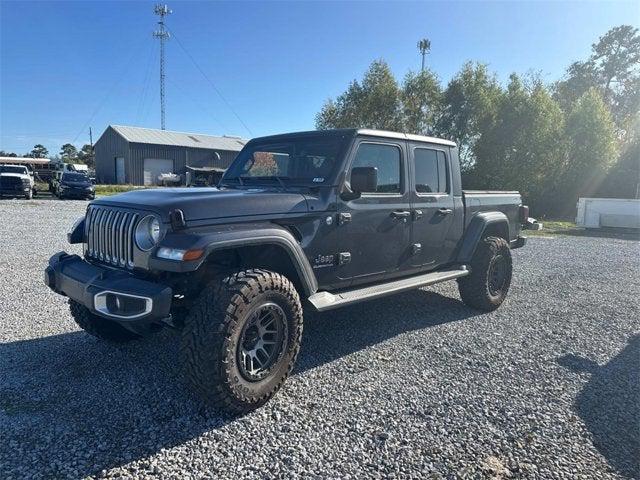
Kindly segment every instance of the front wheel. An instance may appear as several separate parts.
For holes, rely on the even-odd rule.
[[[236,414],[246,413],[266,403],[281,387],[293,368],[300,348],[303,325],[303,315],[299,296],[293,284],[281,274],[259,269],[251,269],[232,274],[212,282],[200,295],[187,316],[181,346],[188,376],[196,390],[203,398],[215,407]]]
[[[506,297],[510,286],[512,275],[512,260],[510,248],[506,240],[496,237],[485,237],[478,245],[470,264],[471,272],[468,276],[458,279],[459,292],[464,303],[470,307],[485,311],[493,311],[501,305]]]
[[[131,332],[115,322],[94,314],[87,308],[83,305],[73,300],[69,300],[70,312],[74,320],[84,331],[97,338],[116,343],[125,342],[139,338],[139,336]]]

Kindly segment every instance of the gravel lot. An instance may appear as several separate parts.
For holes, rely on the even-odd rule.
[[[85,201],[0,201],[0,479],[104,477],[175,478],[386,478],[635,478],[640,476],[640,334],[640,243],[631,239],[578,237],[532,238],[526,248],[514,252],[514,281],[508,301],[493,314],[481,314],[461,305],[455,284],[446,284],[320,315],[307,312],[303,347],[296,372],[270,404],[244,418],[229,419],[202,408],[185,386],[177,352],[177,334],[169,331],[130,345],[113,347],[82,333],[72,321],[65,302],[42,285],[42,271],[50,254],[66,248],[65,232],[86,206]]]

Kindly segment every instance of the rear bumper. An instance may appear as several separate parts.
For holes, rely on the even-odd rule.
[[[57,293],[68,297],[82,304],[95,314],[116,322],[133,332],[143,334],[151,330],[152,326],[170,317],[170,310],[172,299],[172,291],[170,287],[137,278],[126,272],[109,269],[90,264],[77,255],[70,255],[65,252],[59,252],[51,257],[44,273],[44,281],[47,286]]]
[[[518,236],[518,237],[510,242],[510,247],[511,249],[515,249],[523,247],[526,243],[526,237]]]

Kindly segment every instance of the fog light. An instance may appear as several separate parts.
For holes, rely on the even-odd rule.
[[[157,252],[157,257],[171,260],[180,261],[188,261],[195,260],[201,257],[204,251],[201,249],[187,250],[177,249],[165,247],[161,247]]]

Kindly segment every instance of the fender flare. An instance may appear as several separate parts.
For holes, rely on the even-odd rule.
[[[506,239],[508,242],[510,238],[509,223],[508,217],[502,212],[498,211],[492,211],[488,212],[482,212],[473,216],[469,224],[466,228],[457,257],[457,262],[462,263],[469,263],[474,255],[477,245],[482,239],[484,233],[488,227],[497,225],[504,229],[506,233]]]
[[[166,236],[159,246],[183,249],[204,249],[204,254],[197,260],[186,262],[179,262],[152,257],[150,261],[150,267],[160,270],[178,272],[195,271],[203,264],[211,253],[219,250],[239,247],[261,245],[276,245],[283,248],[288,255],[294,266],[307,296],[313,295],[318,289],[317,279],[302,247],[289,230],[281,226],[270,223],[257,223],[240,225],[224,225],[207,228],[200,227],[191,231],[181,231]]]

